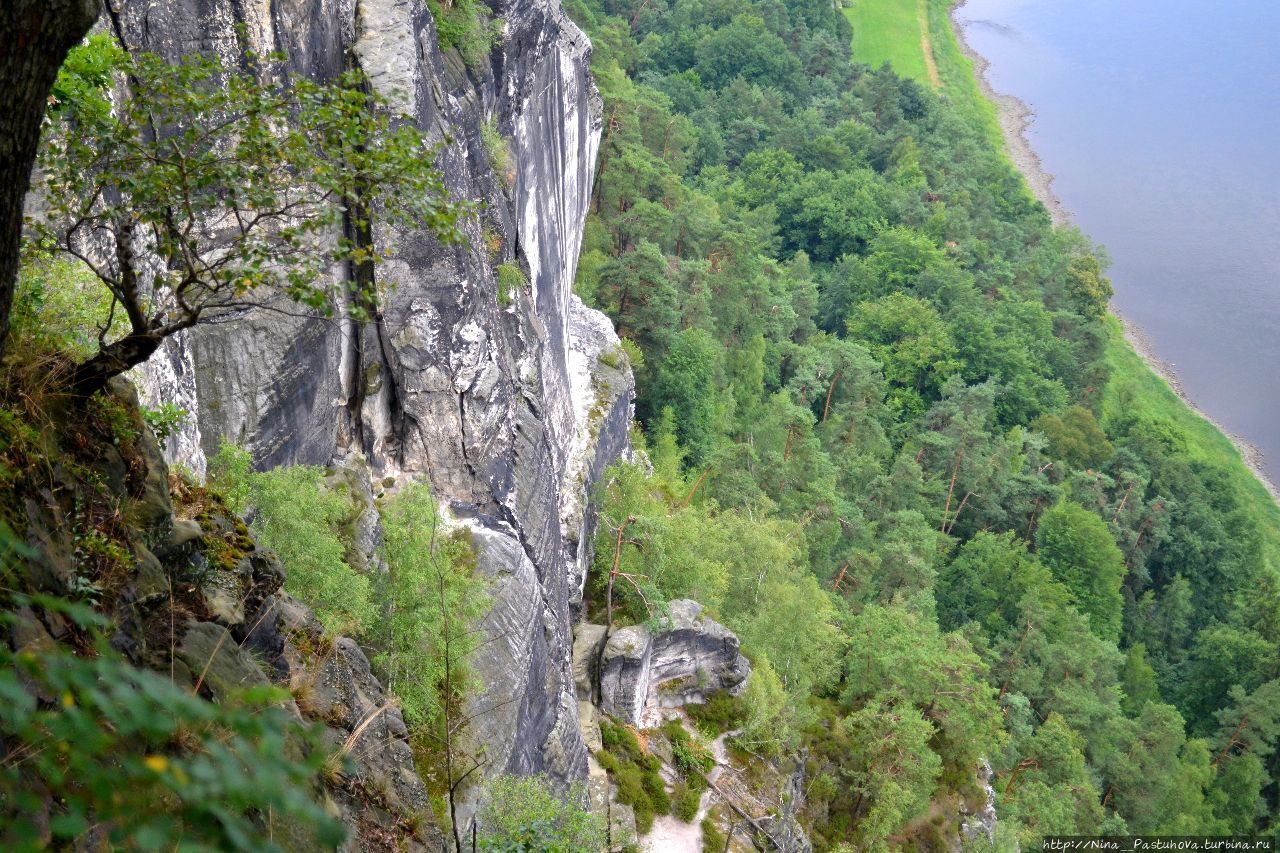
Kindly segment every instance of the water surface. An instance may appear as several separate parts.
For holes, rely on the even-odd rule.
[[[1207,414],[1263,451],[1269,478],[1280,481],[1280,206],[1280,44],[1280,4],[1272,0],[971,0],[956,13],[971,46],[991,62],[987,77],[995,90],[1022,98],[1036,114],[1027,137],[1055,179],[1053,190],[1085,233],[1107,247],[1113,261],[1114,307],[1144,330],[1157,356],[1172,365],[1189,397]]]

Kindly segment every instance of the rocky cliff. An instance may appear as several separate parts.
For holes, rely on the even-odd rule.
[[[595,476],[627,447],[633,380],[607,318],[582,306],[571,293],[599,137],[601,105],[588,69],[589,42],[553,0],[499,0],[490,7],[502,31],[486,61],[466,62],[456,50],[441,50],[430,8],[421,0],[152,0],[127,4],[111,23],[130,47],[172,57],[192,50],[213,51],[230,64],[248,52],[284,51],[284,73],[324,80],[356,65],[440,147],[439,161],[450,195],[481,203],[479,214],[466,223],[467,244],[446,247],[424,233],[378,233],[396,256],[377,270],[383,299],[375,318],[363,323],[304,316],[283,302],[283,312],[259,310],[172,342],[145,370],[144,393],[182,404],[193,416],[187,429],[170,443],[170,458],[198,471],[223,438],[244,444],[260,466],[359,460],[372,479],[420,477],[475,531],[481,570],[493,581],[495,605],[485,625],[493,640],[476,662],[485,692],[472,700],[477,708],[502,705],[479,722],[492,759],[485,772],[544,772],[558,779],[583,779],[587,770],[570,669],[572,616],[580,596],[591,537],[590,487]],[[504,263],[520,268],[528,285],[501,293],[495,269]],[[487,125],[498,130],[508,150],[496,151]]]

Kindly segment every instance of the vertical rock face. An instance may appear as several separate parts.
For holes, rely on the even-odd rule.
[[[366,324],[303,316],[289,303],[198,330],[153,358],[144,386],[182,392],[194,426],[174,441],[173,458],[198,469],[201,451],[211,454],[224,438],[246,445],[261,467],[362,456],[375,476],[422,476],[474,529],[483,572],[495,580],[497,604],[485,627],[500,640],[476,666],[487,691],[473,705],[505,704],[479,724],[493,758],[485,772],[544,772],[561,779],[584,779],[586,766],[570,672],[571,612],[580,595],[592,531],[587,499],[593,478],[626,448],[633,382],[608,319],[582,306],[571,293],[600,133],[601,103],[588,70],[590,43],[553,0],[500,0],[492,7],[504,34],[487,61],[468,67],[455,50],[441,51],[426,0],[152,0],[124,5],[115,22],[130,46],[172,57],[200,49],[237,63],[246,50],[287,52],[284,73],[326,80],[354,64],[440,148],[438,162],[451,196],[480,202],[480,213],[465,224],[466,245],[444,246],[425,233],[375,233],[396,255],[377,270],[383,300],[377,317]],[[528,286],[500,299],[495,266],[515,263],[527,274]],[[492,123],[509,143],[505,158],[486,149],[480,130]]]

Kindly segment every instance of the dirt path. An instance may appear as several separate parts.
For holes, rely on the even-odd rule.
[[[713,793],[709,788],[702,794],[697,814],[691,823],[685,823],[671,814],[657,817],[649,834],[641,839],[643,849],[652,853],[700,853],[702,846],[702,836],[701,823],[710,810]],[[716,764],[706,776],[714,784],[728,760],[725,738],[732,732],[721,735],[710,746]]]
[[[926,0],[917,0],[917,17],[920,29],[922,53],[927,72],[931,85],[936,89],[941,89],[941,81],[939,73],[934,57],[931,39],[929,32],[929,26]]]

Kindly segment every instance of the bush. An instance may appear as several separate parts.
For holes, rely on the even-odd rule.
[[[54,350],[78,358],[86,358],[98,350],[98,331],[110,323],[110,337],[116,337],[127,329],[127,322],[120,311],[113,318],[110,309],[110,296],[86,264],[61,256],[53,256],[27,245],[16,285],[11,312],[10,329],[12,338],[20,346],[42,350]]]
[[[511,152],[507,141],[497,128],[496,119],[491,119],[480,126],[481,140],[483,144],[492,170],[499,179],[509,186],[514,176],[511,170]]]
[[[153,434],[162,450],[166,448],[167,439],[181,428],[190,413],[171,402],[162,402],[157,408],[143,408],[141,413],[144,422]]]
[[[695,788],[682,781],[676,785],[672,795],[673,809],[673,814],[686,823],[691,823],[696,817],[701,801],[702,791]]]
[[[437,0],[428,0],[428,5],[436,24],[439,44],[442,50],[456,49],[469,67],[476,67],[485,61],[492,47],[501,42],[502,28],[500,19],[489,20],[487,7],[476,0],[453,0],[443,7]]]
[[[498,288],[497,299],[500,306],[505,308],[511,304],[516,293],[527,286],[528,282],[527,278],[517,264],[508,262],[500,265],[496,268]]]
[[[459,696],[469,688],[464,662],[484,638],[472,628],[489,606],[482,579],[475,574],[476,562],[468,534],[463,529],[450,534],[443,533],[435,501],[426,485],[412,483],[390,500],[382,511],[384,539],[382,554],[388,568],[379,594],[387,614],[377,638],[384,651],[374,659],[385,676],[386,689],[397,697],[409,726],[438,726],[443,703]],[[442,695],[446,682],[455,690],[453,698]]]
[[[489,789],[489,799],[480,810],[478,849],[492,853],[532,853],[536,851],[586,851],[606,849],[606,828],[603,821],[579,805],[586,800],[581,786],[573,786],[564,797],[556,795],[544,778],[503,776],[493,782]]]
[[[90,846],[117,849],[207,849],[257,851],[281,849],[272,839],[286,824],[312,833],[315,848],[331,848],[342,840],[345,830],[310,794],[327,755],[319,746],[318,729],[307,730],[278,706],[288,695],[273,687],[254,688],[214,705],[157,674],[136,668],[112,654],[100,640],[97,657],[82,657],[60,648],[14,655],[0,642],[0,737],[9,759],[0,768],[0,848],[11,850],[43,849],[51,844],[43,835],[50,832],[54,849]],[[95,619],[84,607],[36,600],[81,623],[81,627]],[[35,696],[57,697],[54,702],[40,703]],[[12,614],[4,615],[0,624],[12,622]]]
[[[702,838],[702,853],[723,853],[727,839],[712,818],[709,816],[701,822]]]
[[[348,528],[355,511],[350,500],[325,486],[323,469],[315,466],[288,466],[264,472],[252,472],[249,452],[225,443],[209,464],[209,485],[222,493],[230,509],[243,513],[252,509],[252,527],[262,545],[275,550],[286,568],[286,591],[308,604],[329,631],[358,636],[374,622],[375,608],[368,578],[351,567],[347,559],[347,545],[339,534]]]
[[[687,779],[701,779],[702,775],[710,771],[715,764],[714,757],[706,746],[691,736],[678,720],[669,720],[662,728],[671,743],[674,763],[677,770]]]
[[[704,704],[687,706],[685,710],[701,731],[720,734],[741,726],[747,719],[747,711],[741,698],[733,696],[726,692],[713,694]]]
[[[643,834],[650,830],[654,815],[670,813],[672,805],[664,782],[659,773],[661,762],[657,757],[646,753],[632,729],[614,724],[607,719],[600,722],[603,750],[596,755],[601,764],[611,775],[617,790],[617,800],[633,807],[636,814],[637,828]]]

